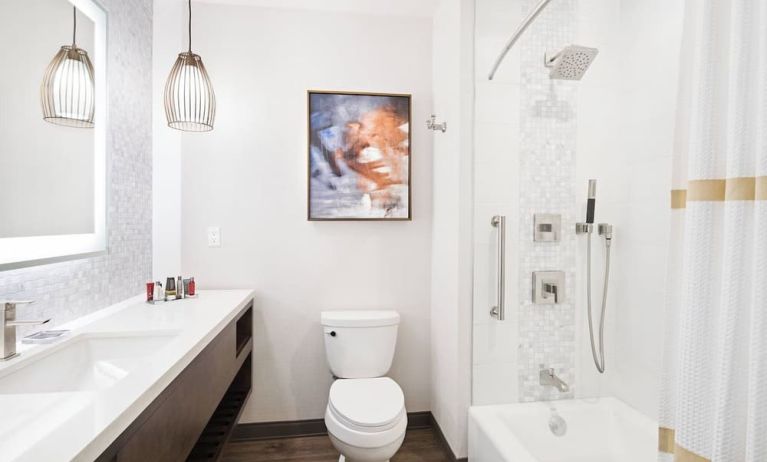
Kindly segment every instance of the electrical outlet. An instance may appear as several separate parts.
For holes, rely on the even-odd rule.
[[[208,227],[207,233],[208,239],[208,247],[221,247],[221,231],[220,227],[216,226]]]

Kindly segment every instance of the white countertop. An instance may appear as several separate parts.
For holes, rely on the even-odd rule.
[[[142,297],[137,297],[101,310],[57,328],[73,329],[68,338],[51,345],[23,345],[21,356],[0,364],[0,383],[22,367],[44,357],[72,337],[84,335],[172,335],[169,341],[146,358],[138,368],[110,387],[92,391],[0,394],[0,460],[41,462],[68,461],[92,461],[102,453],[216,336],[228,325],[253,296],[251,290],[201,290],[198,297],[155,305],[144,303]],[[45,380],[57,381],[57,377],[52,376]]]

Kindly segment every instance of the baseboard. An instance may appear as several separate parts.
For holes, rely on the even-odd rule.
[[[297,421],[285,421],[238,424],[235,428],[230,439],[234,441],[257,440],[327,435],[327,430],[323,418]],[[468,458],[458,458],[451,449],[439,425],[430,411],[408,413],[408,429],[434,428],[442,446],[454,462],[467,462]]]
[[[299,437],[323,435],[327,434],[327,429],[323,419],[310,419],[312,420],[290,421],[284,421],[253,423],[238,423],[229,439],[234,441],[256,440]]]
[[[271,422],[238,424],[235,428],[230,439],[236,441],[301,437],[323,435],[327,434],[327,429],[323,419],[309,419],[311,420],[291,421],[283,421]],[[429,411],[408,413],[408,429],[428,428],[432,426],[433,419]]]
[[[435,430],[442,446],[447,454],[451,457],[452,461],[457,462],[468,462],[468,458],[458,458],[453,451],[444,435],[443,431],[436,420],[430,412],[429,414],[430,422],[430,426]]]

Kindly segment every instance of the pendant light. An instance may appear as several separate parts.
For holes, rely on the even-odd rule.
[[[95,97],[94,84],[94,69],[86,51],[76,46],[77,9],[73,6],[73,37],[71,46],[67,45],[61,47],[48,66],[41,87],[41,99],[43,119],[50,123],[72,127],[89,128],[94,126]]]
[[[205,132],[213,129],[216,107],[215,95],[210,79],[200,56],[192,52],[191,43],[191,0],[188,0],[189,21],[188,26],[189,42],[188,51],[180,53],[171,71],[166,83],[164,98],[166,115],[169,127],[184,131]]]

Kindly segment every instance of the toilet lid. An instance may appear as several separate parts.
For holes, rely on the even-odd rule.
[[[335,411],[345,419],[356,425],[364,427],[379,427],[389,425],[402,415],[404,408],[404,395],[397,383],[391,379],[386,377],[379,378],[353,379],[338,379],[331,386],[329,398],[329,403]]]

